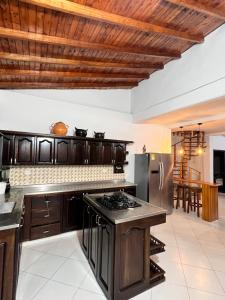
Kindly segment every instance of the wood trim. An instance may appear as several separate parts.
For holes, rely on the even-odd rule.
[[[184,32],[179,31],[166,27],[160,26],[150,23],[144,22],[131,18],[111,13],[73,2],[66,0],[20,0],[23,2],[62,12],[65,13],[82,17],[112,24],[119,26],[131,28],[140,31],[148,33],[157,33],[191,42],[198,43],[203,42],[204,38],[202,34],[191,34]]]
[[[128,88],[128,89],[133,87],[138,86],[138,83],[132,82],[122,82],[100,83],[96,82],[92,83],[86,82],[69,83],[49,82],[21,82],[3,81],[5,82],[0,82],[0,89],[68,89],[89,88],[93,89],[106,88],[117,88],[119,89],[124,88]]]
[[[220,19],[224,21],[225,19],[225,11],[224,13],[220,10],[216,8],[210,7],[209,6],[202,3],[198,2],[195,0],[165,0],[168,2],[184,7],[210,16]]]
[[[176,58],[180,58],[182,54],[178,51],[167,50],[153,49],[147,49],[147,50],[135,47],[123,47],[117,46],[98,43],[93,43],[82,41],[54,36],[29,32],[22,31],[3,27],[0,27],[0,36],[4,38],[17,39],[21,40],[39,42],[39,43],[56,45],[67,46],[77,48],[81,48],[92,49],[102,51],[108,51],[127,54],[131,54],[149,56],[153,57]]]
[[[218,187],[217,187],[204,184],[202,186],[202,206],[203,204],[202,211],[202,219],[206,221],[210,222],[218,220]]]
[[[0,52],[0,59],[31,62],[43,63],[52,64],[69,65],[86,67],[105,68],[117,68],[122,69],[120,68],[131,69],[146,69],[144,70],[153,69],[163,69],[163,64],[159,63],[133,63],[113,62],[109,62],[89,60],[83,60],[81,57],[80,59],[76,58],[72,59],[62,58],[46,57],[30,55],[25,55],[13,53],[5,52]]]
[[[142,79],[148,79],[149,75],[145,73],[143,74],[132,74],[120,73],[122,74],[116,73],[105,73],[77,72],[69,71],[65,72],[61,71],[44,71],[32,70],[10,69],[6,69],[0,68],[0,75],[5,76],[36,76],[40,77],[61,78],[91,78],[96,79],[94,78],[98,78],[125,79],[135,79],[133,80]]]

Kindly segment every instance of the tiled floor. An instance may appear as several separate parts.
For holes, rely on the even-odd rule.
[[[177,211],[167,218],[167,223],[153,228],[154,235],[166,243],[166,252],[154,257],[154,259],[162,268],[166,270],[166,282],[134,298],[136,300],[168,300],[172,299],[183,300],[225,300],[225,223],[221,222],[207,223],[193,215],[187,215],[182,212]],[[24,244],[22,253],[21,270],[18,289],[17,300],[101,300],[105,299],[101,290],[95,280],[80,247],[79,240],[79,233],[72,232],[67,234],[47,239],[31,242]]]

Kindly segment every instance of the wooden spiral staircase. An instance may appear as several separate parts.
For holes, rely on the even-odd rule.
[[[177,132],[173,132],[173,136],[178,140],[173,146],[174,163],[173,174],[174,177],[178,177],[184,179],[190,179],[201,180],[201,172],[194,168],[189,166],[189,161],[193,158],[191,157],[200,156],[197,152],[200,146],[202,149],[206,148],[205,133],[201,131],[179,131]],[[179,153],[183,150],[183,154]]]

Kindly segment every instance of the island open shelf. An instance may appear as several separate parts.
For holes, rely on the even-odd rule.
[[[153,206],[137,198],[134,199],[142,205],[133,209],[118,211],[111,211],[98,204],[95,200],[98,194],[92,195],[85,195],[84,200],[82,247],[93,272],[107,299],[112,300],[121,300],[129,299],[141,293],[155,285],[165,280],[164,271],[154,261],[150,259],[150,255],[164,251],[165,244],[160,241],[156,238],[150,235],[151,227],[166,222],[166,211],[158,207]]]

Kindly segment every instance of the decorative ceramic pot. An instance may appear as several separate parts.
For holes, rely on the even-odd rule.
[[[53,124],[52,124],[50,128],[51,129],[51,133],[62,136],[65,136],[67,134],[69,126],[64,124],[63,122],[58,122]]]
[[[94,137],[98,139],[104,139],[105,133],[104,131],[104,133],[100,132],[94,132]]]
[[[81,137],[86,137],[87,135],[87,131],[89,130],[79,129],[75,127],[75,135]]]

